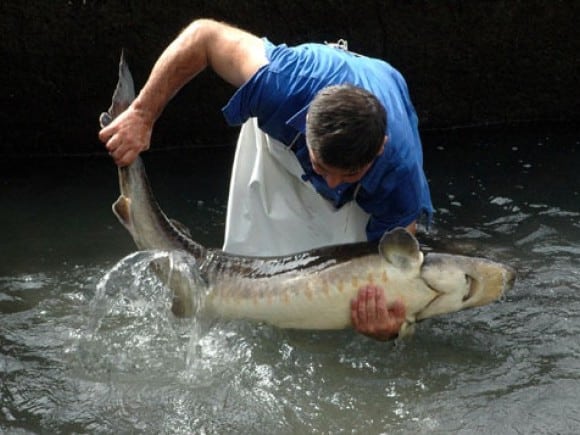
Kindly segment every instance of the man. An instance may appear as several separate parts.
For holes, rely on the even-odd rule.
[[[178,90],[207,66],[238,89],[223,110],[228,123],[236,125],[243,123],[232,173],[224,250],[244,254],[280,255],[322,245],[379,239],[385,231],[401,225],[415,233],[417,219],[426,214],[430,219],[432,208],[429,191],[422,167],[422,153],[415,114],[403,77],[386,62],[357,55],[342,49],[321,44],[306,44],[296,47],[276,46],[247,32],[213,20],[201,19],[193,22],[170,44],[157,61],[146,84],[130,107],[98,134],[118,166],[128,165],[149,146],[153,126],[165,106]],[[385,301],[383,290],[369,283],[361,289],[351,305],[351,319],[356,331],[380,340],[395,338],[406,315],[401,301]]]

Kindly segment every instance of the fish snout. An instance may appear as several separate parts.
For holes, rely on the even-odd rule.
[[[513,288],[517,277],[517,273],[515,269],[509,266],[505,266],[506,270],[506,279],[505,290],[509,290]]]
[[[471,280],[470,289],[468,293],[464,296],[463,301],[465,308],[486,305],[499,299],[509,290],[513,288],[516,278],[516,271],[512,267],[502,264],[483,260],[474,271],[473,275],[470,274]]]
[[[501,298],[507,290],[513,287],[516,276],[515,270],[508,266],[481,258],[458,256],[446,254],[428,254],[421,270],[421,277],[426,285],[438,295],[418,316],[418,320],[438,315],[489,304]]]

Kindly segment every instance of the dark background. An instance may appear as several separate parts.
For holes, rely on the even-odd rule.
[[[387,60],[405,75],[424,131],[478,125],[538,125],[560,123],[576,124],[580,118],[580,97],[577,74],[580,69],[580,2],[560,0],[464,1],[361,0],[355,1],[309,0],[118,1],[75,0],[31,1],[3,0],[0,4],[0,95],[2,106],[0,114],[0,156],[31,156],[105,153],[96,137],[98,114],[108,107],[117,77],[117,63],[121,48],[125,47],[138,89],[143,84],[156,58],[181,29],[195,18],[209,17],[230,22],[276,42],[296,43],[348,39],[350,50]],[[178,95],[168,107],[157,125],[153,140],[155,148],[232,143],[237,130],[226,126],[220,111],[233,89],[209,72],[204,72]]]

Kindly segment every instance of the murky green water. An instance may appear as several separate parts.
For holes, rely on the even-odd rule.
[[[542,131],[507,131],[491,129],[425,135],[426,163],[438,216],[429,239],[435,244],[509,263],[520,272],[516,286],[501,303],[422,322],[413,338],[397,345],[378,343],[351,332],[311,332],[285,331],[245,322],[205,322],[173,319],[168,309],[170,294],[146,271],[136,273],[145,260],[140,254],[118,262],[133,252],[132,242],[110,212],[110,205],[118,194],[115,169],[107,159],[82,159],[3,162],[0,189],[0,433],[238,433],[259,434],[334,433],[577,433],[580,429],[580,223],[580,130],[554,128]],[[207,245],[221,246],[231,149],[204,150],[148,155],[146,162],[156,194],[166,212],[190,226],[196,239]]]

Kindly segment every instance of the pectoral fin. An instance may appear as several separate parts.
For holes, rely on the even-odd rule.
[[[423,261],[423,255],[420,249],[417,239],[409,232],[403,228],[396,228],[384,234],[379,244],[379,254],[385,258],[390,263],[394,266],[405,271],[418,270]]]

